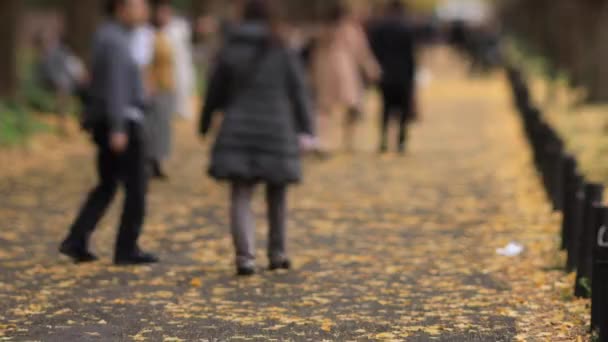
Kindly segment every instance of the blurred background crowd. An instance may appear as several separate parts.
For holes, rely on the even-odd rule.
[[[562,84],[582,91],[580,101],[587,103],[605,102],[608,97],[608,71],[601,67],[608,56],[608,48],[602,42],[608,21],[608,1],[598,0],[573,1],[475,0],[403,0],[405,15],[413,33],[417,57],[428,44],[449,43],[470,60],[472,74],[482,73],[504,63],[532,64],[550,84]],[[4,0],[0,5],[0,111],[0,145],[13,145],[24,141],[34,132],[52,129],[67,135],[70,119],[80,115],[81,85],[86,84],[90,65],[92,36],[104,19],[104,0]],[[366,46],[373,50],[372,33],[374,24],[385,15],[387,0],[285,0],[276,2],[281,11],[281,31],[308,69],[318,110],[321,114],[337,110],[332,101],[342,96],[342,109],[352,120],[361,110],[361,91],[376,81],[378,51],[365,52]],[[148,70],[155,69],[165,74],[164,91],[157,92],[153,102],[158,119],[157,134],[162,138],[154,143],[159,161],[169,154],[170,138],[166,112],[171,112],[170,118],[192,119],[201,109],[196,105],[204,91],[208,74],[228,32],[238,21],[242,0],[176,0],[170,2],[167,11],[149,16],[148,24],[136,30],[133,40],[133,54],[142,68]],[[336,39],[341,40],[360,39],[356,58],[361,72],[338,93],[330,75],[336,70],[330,63],[317,63],[327,59],[322,50],[328,39],[326,28],[344,15],[355,29]],[[328,134],[324,119],[328,115],[319,115],[317,122],[320,137],[318,143],[323,150],[332,148],[322,137]],[[352,129],[346,119],[343,141],[347,149]],[[337,4],[343,4],[344,13],[335,13]],[[150,65],[156,56],[162,59],[166,61]],[[57,125],[48,126],[48,118],[57,121]],[[416,78],[424,77],[424,73],[416,69]],[[549,87],[547,94],[550,100],[553,88]],[[410,105],[414,112],[416,104],[414,100]],[[46,120],[38,120],[42,113]]]
[[[0,143],[11,144],[42,127],[32,121],[31,113],[45,113],[57,118],[60,133],[68,133],[65,122],[81,112],[82,85],[86,84],[90,67],[92,36],[104,19],[104,0],[6,0],[0,6],[0,109],[2,113]],[[174,118],[192,119],[199,110],[195,104],[205,87],[207,73],[228,32],[238,22],[242,0],[178,0],[167,2],[168,6],[157,13],[150,13],[148,23],[134,31],[132,43],[133,56],[146,72],[148,87],[151,73],[163,80],[153,102],[158,121],[157,134],[163,138],[154,147],[160,160],[168,155],[170,133],[166,128],[167,112]],[[371,31],[375,23],[384,16],[388,1],[381,0],[315,1],[288,0],[276,1],[280,11],[281,30],[290,47],[300,55],[316,90],[319,112],[335,111],[331,100],[343,94],[345,110],[351,118],[356,118],[361,107],[361,90],[378,79],[377,51],[371,51]],[[481,0],[417,0],[402,2],[417,46],[439,42],[451,42],[469,56],[474,56],[474,69],[482,70],[499,63],[499,27],[494,7]],[[347,21],[352,29],[345,29],[338,40],[359,40],[353,51],[358,54],[356,63],[360,63],[361,75],[350,75],[352,81],[337,95],[330,76],[335,69],[330,63],[318,63],[330,57],[323,54],[323,46],[328,46],[327,27]],[[325,126],[321,114],[318,124],[322,135]],[[350,134],[347,122],[344,135]]]
[[[156,255],[142,251],[137,243],[144,221],[149,177],[165,181],[171,172],[165,168],[174,144],[173,121],[199,119],[199,133],[204,140],[210,131],[217,131],[208,170],[213,179],[231,182],[231,228],[235,245],[237,273],[245,276],[255,273],[255,239],[251,200],[256,184],[266,184],[270,226],[268,252],[271,269],[291,268],[285,245],[287,218],[287,188],[302,179],[300,156],[302,150],[326,159],[336,152],[355,152],[361,118],[370,114],[379,117],[379,152],[407,153],[408,125],[420,118],[416,89],[422,75],[418,67],[419,51],[427,45],[450,44],[469,60],[472,75],[483,74],[503,64],[504,56],[495,8],[480,0],[406,1],[309,1],[249,0],[213,1],[129,0],[3,1],[0,11],[4,15],[1,34],[0,92],[4,122],[15,122],[14,128],[25,130],[29,110],[53,114],[58,120],[59,133],[70,134],[70,123],[78,122],[96,144],[98,184],[92,188],[59,251],[79,263],[98,260],[89,249],[89,240],[120,186],[127,192],[113,261],[118,264],[137,264],[158,262]],[[377,90],[383,102],[377,113],[365,113],[368,90]],[[215,112],[224,114],[221,126],[215,121]],[[388,134],[394,125],[398,134]]]

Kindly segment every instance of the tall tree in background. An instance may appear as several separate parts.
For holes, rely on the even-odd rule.
[[[0,98],[11,98],[15,96],[18,84],[17,63],[18,37],[17,38],[19,20],[21,11],[22,0],[0,0]]]
[[[191,5],[191,13],[197,16],[207,14],[211,11],[212,7],[212,3],[215,1],[207,0],[192,0]]]
[[[240,4],[242,0],[191,0],[190,2],[189,11],[185,13],[194,18],[203,15],[208,15],[223,16],[230,15],[231,9]]]
[[[503,0],[503,18],[507,27],[536,54],[543,57],[552,70],[562,72],[567,75],[571,85],[577,87],[584,87],[587,91],[587,100],[591,102],[608,102],[608,72],[603,67],[608,57],[608,48],[606,48],[606,32],[608,32],[608,0]]]
[[[104,1],[100,0],[64,0],[66,23],[66,31],[65,29],[67,43],[72,50],[81,58],[85,61],[89,60],[91,39],[97,26],[103,15],[103,5]]]

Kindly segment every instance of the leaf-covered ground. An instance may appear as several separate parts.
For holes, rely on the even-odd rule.
[[[402,340],[407,341],[569,341],[586,339],[588,302],[571,299],[572,278],[559,270],[563,257],[557,251],[558,217],[550,211],[531,165],[528,148],[511,105],[508,90],[501,76],[471,80],[463,76],[463,68],[441,51],[430,56],[433,81],[421,91],[423,119],[413,130],[409,154],[404,157],[374,154],[376,117],[370,113],[358,136],[359,153],[337,155],[328,161],[306,160],[306,181],[290,194],[290,249],[296,268],[289,272],[271,273],[263,270],[265,232],[264,205],[261,192],[255,206],[258,217],[260,275],[247,279],[235,278],[227,210],[227,188],[208,179],[203,173],[207,149],[195,139],[193,124],[179,123],[174,161],[170,164],[171,182],[153,184],[143,247],[159,252],[163,261],[160,265],[133,268],[115,267],[110,262],[119,204],[112,209],[94,237],[94,248],[103,259],[100,263],[76,267],[55,251],[86,191],[94,181],[91,153],[83,138],[72,138],[69,143],[83,146],[60,158],[49,158],[17,176],[3,177],[0,183],[0,340],[81,341],[237,341],[241,340],[326,341]],[[512,258],[497,256],[495,249],[517,240],[527,247],[522,255]]]

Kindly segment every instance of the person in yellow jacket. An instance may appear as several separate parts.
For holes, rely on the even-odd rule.
[[[146,121],[148,144],[148,155],[152,172],[151,176],[155,178],[166,179],[167,175],[164,171],[162,165],[170,156],[172,131],[172,118],[175,107],[175,85],[174,52],[168,36],[165,29],[173,17],[173,9],[169,0],[152,0],[152,22],[155,29],[153,46],[152,59],[147,68],[147,82],[150,99],[150,106]]]

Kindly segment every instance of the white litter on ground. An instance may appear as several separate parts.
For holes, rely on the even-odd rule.
[[[524,246],[522,244],[515,242],[510,242],[509,244],[502,248],[498,248],[496,251],[497,254],[503,256],[508,257],[512,257],[520,255],[524,250]]]

